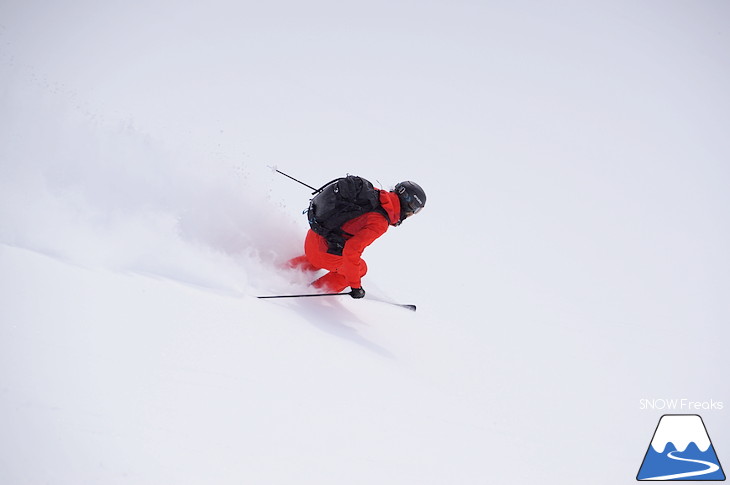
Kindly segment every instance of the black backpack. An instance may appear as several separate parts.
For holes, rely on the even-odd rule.
[[[358,176],[349,175],[343,178],[336,179],[322,186],[311,200],[307,213],[310,226],[314,232],[325,238],[328,244],[328,253],[341,256],[347,236],[351,237],[353,235],[342,230],[342,225],[348,221],[368,212],[378,212],[384,215],[390,225],[389,217],[379,202],[379,191],[367,180]]]

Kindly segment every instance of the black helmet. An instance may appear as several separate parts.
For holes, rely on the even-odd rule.
[[[401,209],[401,222],[410,216],[419,212],[425,205],[426,199],[426,195],[422,188],[417,184],[411,181],[404,181],[396,185],[394,191],[400,199]]]

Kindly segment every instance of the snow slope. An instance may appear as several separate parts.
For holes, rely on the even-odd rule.
[[[458,388],[423,369],[456,357],[433,340],[440,331],[432,328],[424,339],[420,322],[407,310],[311,302],[293,305],[262,304],[247,297],[233,297],[149,277],[69,266],[28,251],[3,247],[3,273],[17,276],[11,281],[3,277],[3,291],[16,297],[4,306],[10,318],[3,326],[3,434],[14,438],[4,446],[3,483],[291,483],[303,481],[371,483],[388,476],[397,481],[447,481],[450,467],[420,462],[425,458],[444,460],[467,471],[481,461],[480,451],[492,438],[468,430],[487,426],[486,415],[477,422],[459,415],[473,416],[476,412],[458,398]],[[452,446],[466,433],[473,451]]]
[[[119,2],[7,2],[0,9],[0,484],[396,483],[632,483],[662,412],[702,413],[721,463],[730,455],[727,337],[730,308],[729,142],[730,76],[724,2],[614,2],[590,6],[575,1],[549,7],[538,2],[390,4],[213,2],[204,6]],[[306,291],[311,276],[280,269],[281,263],[301,250],[309,191],[269,170],[272,164],[314,185],[349,171],[389,187],[406,178],[419,182],[429,194],[427,209],[368,248],[365,287],[372,296],[419,305],[416,313],[373,301],[338,299],[258,301],[257,295]],[[724,409],[641,410],[641,398],[724,402]]]

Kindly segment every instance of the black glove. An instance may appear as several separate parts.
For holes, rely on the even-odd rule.
[[[352,288],[350,293],[349,293],[352,298],[356,299],[360,299],[364,297],[365,295],[365,291],[364,289],[360,287],[361,288]]]

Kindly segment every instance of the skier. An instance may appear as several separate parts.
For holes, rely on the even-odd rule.
[[[361,256],[365,248],[385,233],[390,226],[398,226],[406,219],[417,213],[424,207],[426,200],[425,191],[417,184],[407,180],[396,185],[393,191],[375,189],[369,182],[362,179],[371,191],[376,191],[374,207],[346,221],[335,231],[340,238],[341,243],[333,242],[333,237],[320,235],[311,228],[307,233],[304,244],[305,254],[289,260],[289,266],[294,269],[313,271],[324,269],[330,271],[313,282],[312,286],[326,291],[339,293],[349,286],[352,290],[349,294],[353,298],[364,298],[365,292],[360,281],[367,272],[367,265]],[[339,217],[347,218],[346,210],[338,207]],[[312,224],[312,209],[310,205],[310,224]],[[349,175],[348,179],[352,178],[360,179]],[[312,228],[318,227],[314,224]]]

